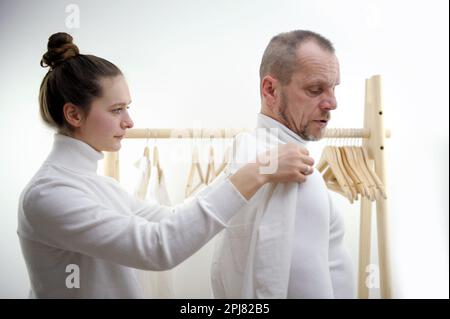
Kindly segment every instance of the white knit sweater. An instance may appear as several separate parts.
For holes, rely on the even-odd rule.
[[[319,172],[315,170],[304,183],[281,183],[276,185],[266,184],[254,195],[244,209],[231,220],[226,230],[222,233],[216,249],[211,271],[213,291],[215,298],[354,298],[354,274],[350,258],[344,245],[344,222],[342,214],[333,204],[325,183]],[[249,149],[256,150],[256,155],[278,143],[291,143],[306,147],[307,142],[281,123],[259,113],[257,125],[263,131],[274,129],[270,139],[257,131],[241,134],[236,141],[236,159],[227,169],[232,173],[245,162]]]
[[[226,226],[228,222],[247,202],[228,180],[214,187],[207,188],[193,200],[172,208],[152,202],[144,202],[127,193],[113,178],[96,175],[97,163],[104,156],[82,141],[56,133],[53,148],[47,159],[22,192],[19,203],[18,220],[18,233],[31,284],[30,298],[142,298],[142,290],[137,280],[135,268],[153,270],[163,270],[170,269],[189,257]]]

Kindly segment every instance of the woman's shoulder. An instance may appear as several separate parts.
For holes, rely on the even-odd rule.
[[[61,196],[61,190],[64,189],[68,190],[71,189],[80,189],[79,182],[60,172],[57,167],[53,167],[52,165],[46,165],[45,162],[24,188],[20,196],[22,205],[30,205],[34,206],[39,198],[48,197],[54,197],[56,198]]]

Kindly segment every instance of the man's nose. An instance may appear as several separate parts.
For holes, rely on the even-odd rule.
[[[319,106],[321,110],[326,111],[333,110],[337,108],[337,102],[334,92],[320,102]]]

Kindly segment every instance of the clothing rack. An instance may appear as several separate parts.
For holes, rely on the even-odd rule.
[[[364,124],[363,128],[333,128],[327,129],[324,135],[325,138],[362,138],[363,142],[362,146],[366,149],[369,155],[370,161],[382,183],[386,186],[385,139],[390,137],[390,131],[384,128],[384,106],[382,101],[381,78],[378,74],[365,80],[365,97]],[[184,139],[203,138],[232,138],[241,132],[250,131],[250,129],[195,129],[140,128],[127,130],[125,138],[155,139],[168,138],[180,138]],[[388,225],[387,221],[388,207],[387,199],[381,198],[376,200],[377,233],[380,283],[380,294],[382,298],[391,298],[391,282],[390,261],[388,249]],[[371,238],[371,226],[372,204],[369,199],[361,196],[360,218],[359,262],[358,273],[358,298],[365,299],[369,298],[369,290],[366,284],[366,269],[370,264]],[[106,175],[119,180],[119,161],[118,152],[105,152],[104,171]]]

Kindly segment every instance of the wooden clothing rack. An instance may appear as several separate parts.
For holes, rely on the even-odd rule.
[[[326,130],[324,138],[362,138],[363,142],[362,146],[366,149],[375,171],[382,183],[386,186],[385,139],[390,137],[390,131],[384,128],[384,106],[382,101],[381,78],[378,74],[365,80],[365,103],[363,128],[331,128]],[[167,138],[182,138],[186,139],[199,138],[232,138],[243,131],[250,131],[250,129],[178,129],[156,128],[128,129],[124,138],[156,139]],[[390,261],[388,249],[388,229],[387,216],[388,210],[387,199],[379,198],[376,202],[377,231],[380,285],[380,292],[381,298],[391,298],[391,282]],[[371,239],[371,229],[372,201],[361,196],[360,219],[359,259],[358,274],[358,298],[365,299],[369,298],[369,289],[366,284],[366,268],[370,265]],[[105,152],[104,174],[119,180],[119,159],[118,152]]]

